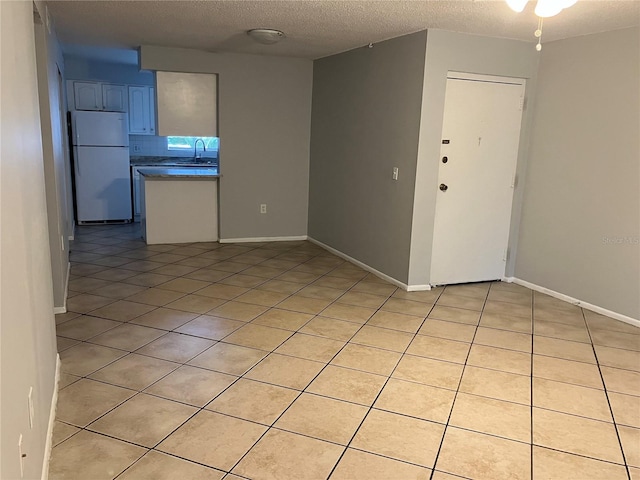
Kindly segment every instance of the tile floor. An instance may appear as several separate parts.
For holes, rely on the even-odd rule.
[[[426,292],[407,293],[307,242],[221,245],[217,243],[145,246],[135,226],[80,227],[72,245],[68,313],[56,316],[62,370],[50,478],[87,480],[242,479],[532,479],[640,479],[640,330],[513,284],[493,283],[453,286]]]

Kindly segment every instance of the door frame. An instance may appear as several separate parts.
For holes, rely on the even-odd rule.
[[[460,80],[476,82],[515,85],[522,87],[523,94],[521,100],[520,110],[521,112],[518,142],[518,149],[515,160],[511,184],[512,193],[511,198],[509,224],[508,223],[509,231],[504,249],[504,263],[505,271],[502,276],[503,278],[506,273],[506,268],[509,257],[509,248],[511,241],[511,231],[513,220],[513,212],[515,200],[515,189],[517,186],[517,173],[518,169],[519,153],[522,146],[522,129],[524,124],[525,118],[527,79],[519,77],[509,77],[496,75],[461,72],[451,70],[447,72],[446,80]],[[442,284],[434,283],[430,269],[429,278],[429,286],[433,288]],[[438,165],[438,173],[433,187],[436,188],[439,181],[440,169],[441,165]],[[435,239],[435,222],[431,242]],[[446,105],[445,103],[442,114],[444,120]],[[434,212],[437,207],[437,202],[434,206]],[[432,255],[435,253],[432,248]]]
[[[500,83],[526,86],[527,82],[525,78],[513,77],[509,77],[493,75],[469,73],[465,72],[449,71],[447,74],[447,80],[452,79],[475,81],[490,83]]]

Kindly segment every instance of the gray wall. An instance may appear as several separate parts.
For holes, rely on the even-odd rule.
[[[408,274],[411,219],[418,141],[426,35],[424,31],[375,44],[373,48],[365,47],[315,61],[314,66],[309,207],[309,235],[314,238],[406,284]],[[399,167],[399,181],[392,180],[392,167]]]
[[[310,124],[313,62],[304,59],[238,54],[218,54],[195,50],[146,46],[141,49],[141,65],[142,69],[218,74],[218,109],[220,145],[220,237],[226,239],[295,236],[307,235]],[[267,204],[268,214],[259,214],[259,204]]]
[[[23,434],[23,451],[26,455],[24,479],[41,478],[55,376],[56,347],[45,191],[36,70],[33,3],[29,2],[0,2],[0,40],[2,51],[0,58],[1,109],[0,120],[2,141],[0,148],[0,198],[2,225],[1,234],[1,277],[2,299],[0,310],[0,350],[1,354],[0,425],[0,479],[21,479],[17,446],[19,435]],[[29,427],[27,395],[33,386],[34,428]]]
[[[640,258],[639,251],[640,221],[639,80],[639,29],[634,28],[558,41],[544,45],[541,57],[535,115],[515,276],[519,278],[636,319],[640,318]]]
[[[453,71],[522,78],[528,79],[526,94],[528,100],[534,95],[538,56],[533,44],[519,41],[486,37],[436,30],[428,30],[422,108],[413,212],[409,277],[409,285],[425,285],[429,283],[440,149],[447,71]],[[507,276],[512,272],[517,242],[521,203],[532,113],[529,107],[523,115],[517,171],[519,185],[514,192],[514,200],[511,225],[510,242],[511,259],[507,264]]]
[[[64,308],[66,300],[65,295],[68,278],[69,250],[68,238],[73,235],[73,217],[70,174],[68,155],[64,86],[60,88],[58,70],[64,76],[64,65],[61,50],[53,29],[49,30],[41,23],[35,25],[36,52],[39,98],[44,165],[51,264],[53,283],[54,307]]]

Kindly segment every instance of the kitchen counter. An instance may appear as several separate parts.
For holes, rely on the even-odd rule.
[[[138,170],[140,174],[146,178],[179,178],[183,179],[194,178],[216,178],[220,176],[217,167],[210,167],[206,168],[198,167],[183,167],[181,168],[175,167],[160,168],[149,169],[139,168]]]
[[[143,166],[164,166],[171,167],[176,166],[193,168],[194,167],[217,167],[218,162],[216,158],[211,158],[207,157],[203,158],[198,161],[191,157],[164,157],[156,156],[152,157],[148,156],[130,156],[130,165],[138,167]]]
[[[147,244],[209,242],[218,240],[218,182],[219,176],[217,167],[203,168],[156,167],[150,168],[136,167],[140,174],[140,218],[143,237]]]

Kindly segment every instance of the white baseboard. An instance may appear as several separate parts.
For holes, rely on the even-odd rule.
[[[67,312],[66,305],[68,294],[69,287],[70,273],[71,264],[69,261],[68,263],[66,279],[65,288],[63,298],[64,298],[64,302],[63,306],[59,307],[54,307],[54,314],[60,314],[65,313]]]
[[[510,283],[514,283],[538,292],[543,293],[558,299],[597,313],[623,322],[640,328],[640,320],[603,308],[575,298],[535,284],[515,277],[506,277],[501,280]]]
[[[54,389],[52,397],[47,433],[43,462],[41,480],[47,480],[49,472],[49,463],[53,446],[52,444],[53,438],[53,433],[57,409],[58,392],[58,388],[60,376],[61,365],[59,353],[56,356],[56,364],[54,385]]]
[[[333,254],[346,260],[390,283],[399,287],[406,291],[430,290],[430,286],[427,285],[423,286],[410,286],[394,278],[387,275],[364,263],[342,252],[319,241],[309,236],[308,240]]]
[[[309,238],[305,235],[300,236],[293,236],[271,237],[259,237],[237,238],[219,239],[219,243],[243,243],[266,242],[293,241],[303,241]]]

